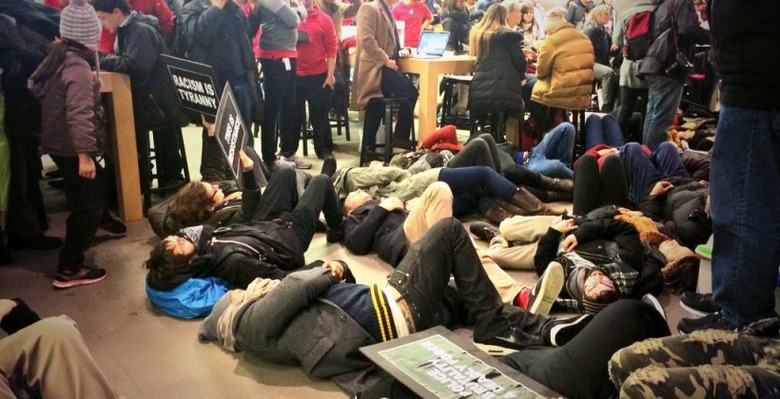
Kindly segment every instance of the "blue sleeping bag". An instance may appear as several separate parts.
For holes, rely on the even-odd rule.
[[[161,291],[150,288],[147,281],[146,286],[147,295],[152,303],[168,315],[186,319],[196,318],[206,316],[210,313],[214,305],[230,288],[228,284],[222,280],[216,277],[209,277],[205,278],[190,278],[172,290],[170,291]]]

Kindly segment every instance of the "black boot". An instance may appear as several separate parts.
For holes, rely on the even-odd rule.
[[[558,192],[554,191],[546,191],[547,197],[545,202],[567,202],[571,203],[573,200],[573,194],[569,192],[569,193]]]
[[[546,190],[564,193],[573,193],[573,180],[569,179],[552,178],[542,175],[541,178],[540,187]]]
[[[482,222],[473,222],[469,228],[470,232],[479,238],[484,241],[490,242],[496,236],[500,235],[499,229],[492,225],[488,223]]]
[[[519,187],[510,202],[519,208],[524,212],[523,215],[555,215],[556,213],[523,187]]]
[[[494,205],[484,212],[484,216],[491,222],[497,225],[501,223],[502,221],[516,215],[508,211],[497,205]]]

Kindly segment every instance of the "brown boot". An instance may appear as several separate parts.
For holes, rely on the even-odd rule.
[[[573,193],[573,180],[569,179],[552,178],[542,175],[541,177],[540,188],[546,190],[564,193]]]
[[[546,191],[547,197],[546,202],[567,202],[571,203],[573,200],[573,195],[571,192],[567,193],[554,191]]]
[[[520,187],[513,196],[510,202],[524,212],[523,215],[555,215],[558,214],[548,207],[532,194],[524,188]]]
[[[512,213],[499,206],[495,204],[485,211],[484,216],[491,222],[498,225],[504,220],[516,215]]]

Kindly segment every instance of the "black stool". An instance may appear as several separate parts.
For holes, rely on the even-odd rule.
[[[573,151],[573,160],[578,159],[585,151],[585,114],[585,110],[568,110],[572,117],[571,122],[574,126],[575,130],[575,141]]]
[[[457,118],[457,115],[452,115],[451,110],[454,105],[454,93],[455,87],[462,84],[468,86],[470,86],[473,76],[471,75],[444,75],[440,87],[440,92],[444,92],[441,114],[438,125],[440,127],[447,125],[452,124],[459,128],[463,127],[462,121]]]
[[[363,140],[361,140],[360,165],[363,166],[367,160],[381,160],[387,165],[393,157],[395,149],[401,149],[403,152],[413,150],[413,148],[408,148],[394,147],[393,142],[393,133],[392,122],[393,114],[400,106],[405,104],[410,105],[409,101],[405,98],[374,98],[369,101],[369,105],[378,102],[384,104],[385,114],[383,118],[383,122],[385,134],[385,142],[381,144],[375,144],[373,150],[366,147]],[[414,121],[411,122],[411,142],[416,143]],[[365,125],[362,133],[365,134]]]
[[[479,120],[484,121],[481,125],[484,131],[485,126],[489,126],[489,132],[493,137],[497,144],[506,142],[505,135],[506,113],[502,111],[501,112],[484,114],[477,117],[472,115],[469,140],[477,136],[477,131],[480,126]]]
[[[159,126],[144,130],[140,130],[136,133],[139,162],[139,173],[141,188],[143,196],[143,207],[144,213],[151,207],[151,197],[152,193],[159,193],[178,189],[190,181],[190,176],[184,143],[181,128],[177,127],[172,128],[168,126]],[[181,157],[184,176],[184,182],[173,185],[165,186],[160,186],[158,173],[153,173],[154,164],[151,162],[155,160],[157,155],[155,149],[150,146],[149,131],[154,135],[161,134],[168,134],[172,133],[176,135],[177,149]],[[154,188],[152,184],[154,179],[158,179],[158,186]],[[155,142],[160,141],[155,138]]]
[[[342,136],[342,129],[344,129],[347,141],[351,141],[349,121],[348,113],[349,103],[350,87],[349,82],[345,82],[344,90],[345,90],[343,103],[334,105],[331,110],[335,111],[329,116],[330,126],[337,129],[337,135]]]

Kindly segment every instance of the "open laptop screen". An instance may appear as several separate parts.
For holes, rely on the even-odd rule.
[[[427,31],[422,31],[421,38],[417,51],[417,55],[430,56],[442,56],[446,48],[450,32],[442,31],[443,32]]]

